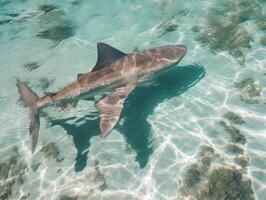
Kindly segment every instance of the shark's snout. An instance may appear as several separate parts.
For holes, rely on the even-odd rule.
[[[177,50],[176,49],[178,56],[182,57],[186,54],[187,50],[187,47],[185,45],[181,44],[177,45],[176,44]]]

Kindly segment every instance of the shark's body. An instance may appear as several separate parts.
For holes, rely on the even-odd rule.
[[[98,43],[98,60],[95,66],[91,72],[84,74],[80,74],[75,82],[71,83],[55,93],[49,93],[43,97],[39,97],[24,83],[18,80],[17,83],[18,88],[21,95],[21,99],[25,106],[30,108],[30,116],[31,120],[30,125],[30,133],[32,137],[32,151],[34,151],[37,143],[39,127],[39,110],[50,105],[58,105],[64,107],[69,107],[75,105],[79,99],[93,98],[94,94],[100,91],[105,91],[106,96],[96,102],[96,106],[99,112],[100,118],[100,126],[102,137],[106,136],[114,127],[118,121],[123,108],[123,104],[128,95],[132,92],[137,85],[155,72],[173,65],[179,62],[186,53],[187,50],[185,46],[181,45],[169,45],[137,52],[126,54],[104,43]]]

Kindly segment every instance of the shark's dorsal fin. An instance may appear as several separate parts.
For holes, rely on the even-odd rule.
[[[98,57],[97,63],[96,64],[92,71],[96,71],[104,67],[109,65],[115,61],[128,54],[122,52],[111,46],[104,43],[97,43]]]
[[[78,74],[77,76],[77,80],[78,79],[86,73],[81,73],[83,74]]]
[[[100,120],[100,128],[102,137],[104,137],[114,128],[118,121],[120,117],[120,115],[123,109],[123,105],[125,100],[128,96],[134,89],[136,85],[126,85],[126,86],[118,88],[112,93],[102,99],[98,102],[97,101],[96,106],[99,112]]]

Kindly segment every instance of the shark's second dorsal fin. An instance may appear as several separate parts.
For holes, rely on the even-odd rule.
[[[109,65],[115,61],[126,55],[128,55],[127,54],[120,51],[111,46],[104,43],[97,43],[98,57],[97,63],[96,64],[92,71],[96,71],[104,67]]]

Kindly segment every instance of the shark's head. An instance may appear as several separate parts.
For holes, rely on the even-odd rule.
[[[184,45],[167,45],[169,46],[160,47],[160,59],[163,59],[169,63],[167,64],[175,64],[179,62],[185,55],[187,51],[187,47]]]

